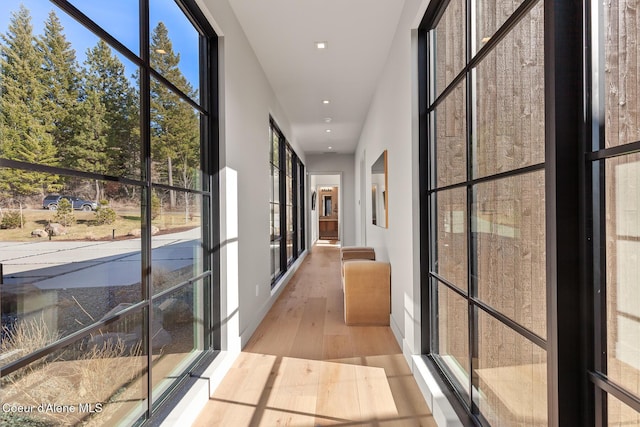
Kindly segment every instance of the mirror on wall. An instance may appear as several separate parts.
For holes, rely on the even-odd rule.
[[[330,195],[323,195],[322,198],[323,203],[322,204],[322,216],[331,216],[333,212],[332,205],[332,196]]]
[[[387,189],[388,185],[387,169],[387,149],[376,160],[371,167],[371,216],[373,224],[384,228],[388,228],[388,193]]]

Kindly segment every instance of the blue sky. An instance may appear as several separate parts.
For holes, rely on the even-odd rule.
[[[180,69],[194,88],[198,89],[198,34],[173,0],[150,0],[150,21],[152,30],[160,20],[167,26],[173,45],[173,50],[181,55]],[[136,54],[139,54],[138,27],[138,2],[134,0],[69,0],[75,6]],[[64,28],[64,33],[75,50],[78,62],[82,65],[86,50],[96,45],[98,38],[55,5],[47,0],[0,0],[0,33],[6,34],[12,12],[16,11],[22,3],[31,13],[34,34],[41,34],[43,25],[50,11],[54,10]],[[135,72],[135,66],[118,54],[130,77]]]

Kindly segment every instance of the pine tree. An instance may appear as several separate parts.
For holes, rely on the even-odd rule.
[[[57,164],[57,155],[50,129],[42,106],[44,102],[47,90],[43,83],[43,57],[36,47],[29,11],[22,5],[19,10],[13,13],[6,34],[0,36],[0,113],[3,129],[0,144],[0,156],[4,158],[34,164],[53,165]],[[57,176],[33,171],[0,169],[0,190],[17,198],[54,191],[59,188]]]
[[[194,177],[192,172],[199,166],[199,125],[197,113],[176,94],[156,80],[152,78],[151,87],[152,147],[152,156],[155,162],[160,163],[166,161],[166,166],[162,169],[167,176],[168,185],[174,185],[174,167],[177,171],[181,186],[188,187],[192,186]],[[180,55],[174,53],[171,41],[166,27],[161,21],[153,30],[150,47],[151,51],[150,58],[151,66],[189,97],[195,98],[196,93],[179,69]],[[175,195],[171,192],[171,207],[175,206]],[[188,208],[188,201],[185,195],[185,204]]]
[[[104,106],[100,101],[99,95],[95,92],[87,92],[82,101],[75,110],[76,113],[73,118],[72,126],[78,130],[73,136],[71,142],[73,149],[69,154],[69,158],[77,169],[95,173],[106,174],[108,159],[106,148],[107,134],[108,125],[106,121],[106,115]],[[99,180],[95,180],[95,200],[100,200],[102,197],[102,187]]]
[[[85,65],[86,82],[85,87],[87,93],[95,93],[104,109],[104,121],[109,125],[105,127],[105,145],[107,157],[107,168],[106,173],[110,175],[140,177],[139,107],[138,99],[125,74],[125,67],[119,59],[113,55],[111,49],[104,41],[100,40],[95,47],[87,51]]]
[[[38,38],[37,47],[41,53],[44,61],[42,72],[43,83],[46,88],[43,107],[46,121],[50,126],[49,131],[53,138],[53,142],[58,151],[59,161],[62,166],[77,169],[83,169],[78,163],[78,157],[75,153],[74,141],[82,130],[78,125],[77,115],[81,112],[80,99],[81,84],[75,51],[67,40],[63,32],[64,30],[55,12],[51,11],[45,23],[43,34]]]

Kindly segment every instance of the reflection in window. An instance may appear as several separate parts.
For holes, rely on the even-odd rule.
[[[597,41],[603,49],[599,73],[602,97],[600,108],[604,108],[604,116],[601,123],[606,123],[604,130],[605,146],[610,147],[640,141],[640,108],[638,107],[640,87],[638,64],[640,60],[636,34],[638,26],[635,13],[637,2],[633,0],[618,0],[611,2],[603,3],[598,12],[603,27],[598,30],[601,38]]]
[[[546,337],[546,278],[545,199],[544,171],[540,171],[479,184],[475,187],[472,224],[477,243],[478,297],[485,302],[542,337]]]
[[[437,259],[434,269],[440,276],[466,293],[468,288],[467,283],[468,268],[467,257],[467,214],[466,189],[461,188],[436,193],[436,202],[438,219],[437,226],[438,237],[437,242]]]
[[[475,71],[476,79],[475,121],[478,125],[474,132],[473,151],[473,177],[480,177],[508,171],[544,162],[545,136],[544,68],[543,3],[539,2],[480,63]]]
[[[470,369],[469,346],[468,317],[468,305],[467,300],[441,284],[438,293],[438,353],[441,360],[449,370],[452,377],[460,388],[469,394],[469,375]]]
[[[157,294],[196,277],[204,272],[202,253],[203,242],[201,225],[202,199],[201,195],[185,192],[177,192],[177,199],[181,202],[171,210],[165,203],[161,203],[155,214],[152,214],[152,238],[153,294]],[[161,196],[161,200],[168,199]],[[160,191],[156,189],[156,194]]]
[[[43,198],[37,195],[21,197],[19,203],[5,194],[0,197],[0,259],[3,269],[3,283],[0,289],[0,299],[2,303],[2,326],[9,329],[22,319],[36,317],[44,320],[50,329],[51,336],[64,337],[104,318],[117,307],[126,307],[142,301],[142,284],[140,266],[141,242],[138,238],[141,225],[140,191],[135,187],[109,182],[81,180],[63,176],[56,176],[62,182],[60,194],[50,194]],[[98,205],[92,204],[95,187],[102,188],[104,197]],[[15,176],[22,172],[12,169],[0,169],[0,175]],[[45,203],[49,204],[56,201],[56,209],[43,209]],[[87,209],[88,202],[97,207]]]
[[[608,347],[607,374],[610,379],[635,394],[640,386],[640,286],[640,270],[638,262],[638,255],[640,248],[640,155],[634,154],[610,159],[606,161],[606,210],[607,296],[607,341]]]
[[[523,0],[483,0],[475,3],[476,9],[476,36],[474,53],[481,49],[491,38],[497,29],[500,28],[511,15],[521,4]]]
[[[640,413],[636,411],[611,395],[609,393],[607,400],[608,426],[640,426]]]
[[[477,364],[474,370],[477,379],[474,385],[479,390],[474,395],[474,401],[481,413],[491,425],[504,426],[516,425],[537,426],[548,426],[547,399],[547,370],[546,351],[532,343],[481,310],[476,309],[478,320],[478,355]]]
[[[0,414],[0,423],[11,425],[79,425],[83,424],[102,425],[118,424],[124,417],[134,420],[142,415],[146,409],[146,373],[148,359],[142,334],[144,310],[126,316],[122,319],[93,333],[84,339],[37,360],[31,364],[0,379],[0,402],[31,408],[32,404],[35,408],[27,413],[13,413],[6,411]],[[20,355],[44,346],[46,337],[55,340],[51,319],[45,315],[35,314],[21,318],[3,337],[1,348],[3,355]],[[65,405],[69,408],[73,407],[75,411],[57,412],[45,406],[43,412],[37,409],[41,405]],[[6,366],[7,359],[3,359],[0,366]]]
[[[435,66],[435,96],[440,95],[443,91],[463,69],[465,65],[465,2],[460,0],[452,0],[448,5],[443,15],[435,28],[435,55],[436,59]]]
[[[467,163],[467,131],[465,81],[463,81],[443,100],[435,110],[435,141],[437,177],[435,186],[440,187],[465,181],[467,177],[466,167]]]
[[[153,366],[152,374],[154,391],[153,396],[154,401],[160,399],[163,393],[174,383],[176,375],[185,370],[203,348],[203,341],[199,338],[203,333],[202,317],[203,309],[203,281],[198,281],[153,299],[153,318],[152,331],[156,350],[155,354],[161,355]]]

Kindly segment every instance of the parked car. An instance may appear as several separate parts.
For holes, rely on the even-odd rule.
[[[47,195],[43,200],[43,209],[57,210],[59,201],[62,199],[65,199],[69,201],[74,209],[88,212],[89,211],[96,210],[98,206],[96,202],[84,200],[78,197],[71,196],[65,195],[57,195],[53,194],[51,195]]]

